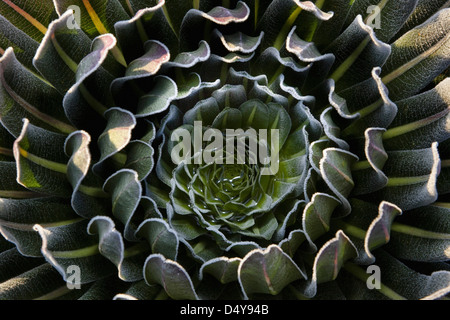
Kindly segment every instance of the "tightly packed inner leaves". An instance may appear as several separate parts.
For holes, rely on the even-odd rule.
[[[152,0],[63,0],[45,1],[1,0],[0,9],[0,299],[446,299],[450,290],[450,78],[450,0],[344,0],[304,1],[292,0],[198,1]],[[263,151],[268,161],[250,161],[258,158]]]

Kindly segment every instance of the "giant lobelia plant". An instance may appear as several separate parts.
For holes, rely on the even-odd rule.
[[[0,234],[0,299],[436,299],[445,298],[450,290],[450,78],[450,1],[444,0],[273,0],[190,0],[46,0],[42,1],[4,0],[0,2]],[[263,161],[253,161],[252,144],[270,155],[272,169]],[[230,139],[229,132],[244,133],[240,140]]]

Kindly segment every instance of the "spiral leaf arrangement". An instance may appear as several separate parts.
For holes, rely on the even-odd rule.
[[[47,1],[1,0],[0,7],[0,230],[0,299],[8,299],[410,299],[444,299],[450,291],[450,115],[450,2],[445,0],[332,0],[303,1],[293,0],[197,1],[153,0],[63,0]],[[268,153],[276,156],[276,170],[267,176],[264,164],[238,160],[236,147],[226,150],[227,136],[218,137],[214,151],[220,161],[202,163],[201,154],[193,152],[174,163],[173,155],[179,146],[172,137],[181,131],[195,134],[199,122],[201,135],[209,132],[276,130],[278,136],[267,136]],[[367,268],[375,264],[383,274],[377,289],[369,288]],[[73,291],[66,285],[74,265],[79,271],[79,288]],[[244,140],[244,146],[264,144],[259,134]],[[208,150],[206,140],[201,140],[200,152]],[[232,165],[225,161],[231,152]],[[244,158],[255,156],[247,151]],[[269,149],[276,139],[276,149]]]

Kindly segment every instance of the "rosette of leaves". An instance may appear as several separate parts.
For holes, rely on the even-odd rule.
[[[0,234],[0,299],[442,299],[450,291],[450,159],[449,128],[450,2],[445,0],[363,0],[343,1],[253,0],[239,1],[65,0],[45,1],[1,0],[0,5]],[[233,164],[174,162],[171,154],[177,144],[172,135],[181,127],[192,131],[197,120],[207,128],[242,130],[277,129],[278,171],[262,176],[263,165],[243,163]],[[378,268],[381,277],[372,277],[370,271]],[[202,153],[208,151],[207,141],[202,141]]]

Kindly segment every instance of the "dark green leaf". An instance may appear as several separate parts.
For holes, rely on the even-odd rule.
[[[8,240],[14,243],[19,251],[24,255],[38,257],[42,256],[41,251],[42,244],[39,235],[33,228],[35,224],[39,224],[44,227],[62,226],[78,222],[82,219],[74,213],[71,207],[64,199],[51,197],[51,198],[19,199],[2,199],[0,203],[0,230],[3,236]]]
[[[73,21],[74,17],[72,12],[68,11],[58,19],[53,21],[49,26],[46,34],[38,49],[34,58],[33,63],[36,68],[61,94],[65,94],[75,82],[75,75],[78,65],[83,58],[90,53],[91,41],[87,35],[79,29],[69,27],[69,21]]]
[[[142,187],[138,179],[138,176],[136,172],[128,169],[122,169],[110,176],[106,181],[103,187],[105,191],[111,195],[112,213],[125,227],[124,234],[125,239],[133,241],[136,237],[135,233],[138,227],[132,217],[136,210],[140,201],[142,194]]]
[[[437,76],[450,66],[449,54],[450,28],[450,9],[447,8],[440,11],[435,14],[424,23],[416,27],[405,34],[392,44],[392,52],[383,68],[382,79],[389,89],[391,99],[395,101],[402,99],[417,93],[426,86]]]
[[[13,47],[15,52],[18,56],[19,61],[25,65],[28,69],[35,69],[32,65],[32,61],[34,53],[47,30],[47,27],[51,21],[57,18],[57,14],[51,1],[37,2],[30,2],[22,0],[16,1],[7,0],[0,3],[0,47],[4,50],[9,47]]]
[[[149,253],[149,246],[145,243],[142,242],[133,244],[127,247],[122,237],[121,233],[116,230],[114,223],[109,217],[101,216],[97,216],[90,220],[87,229],[89,234],[94,235],[98,234],[99,241],[98,250],[102,255],[117,266],[119,278],[125,281],[129,281],[133,282],[143,279],[142,270],[142,266]]]
[[[170,228],[170,227],[165,221],[160,219],[151,218],[142,222],[136,232],[138,236],[145,237],[149,243],[152,253],[160,253],[165,257],[169,259],[176,260],[177,258],[179,241],[176,232]]]
[[[219,258],[212,259],[206,262],[201,266],[200,271],[201,278],[206,273],[212,275],[223,284],[236,281],[238,280],[238,270],[241,260],[240,258],[236,258],[218,257]]]
[[[318,284],[330,281],[335,280],[338,275],[340,270],[344,263],[350,259],[357,257],[358,253],[355,247],[351,241],[342,231],[338,231],[335,237],[324,244],[315,257],[313,268],[313,272],[311,280],[300,285],[301,291],[308,297],[313,297],[317,292],[317,286]]]
[[[430,148],[414,150],[409,150],[388,152],[388,159],[382,171],[388,176],[388,182],[385,188],[371,195],[396,204],[403,210],[410,210],[434,202],[438,196],[436,187],[436,183],[440,168],[440,160],[437,148],[437,144],[435,141]]]
[[[371,26],[373,26],[376,33],[377,38],[383,41],[387,42],[397,33],[414,10],[418,0],[394,0],[381,2],[376,0],[359,0],[354,3],[348,16],[352,18],[359,14],[364,18],[365,23]],[[371,6],[377,6],[372,9]]]
[[[374,67],[382,66],[386,61],[390,55],[391,51],[390,45],[384,43],[377,38],[373,29],[366,25],[362,20],[361,16],[357,16],[350,26],[335,40],[334,40],[327,50],[335,55],[336,61],[331,71],[330,78],[336,82],[336,87],[338,92],[343,89],[347,88],[359,82],[366,80],[368,75]]]
[[[320,162],[320,170],[323,178],[329,187],[335,194],[342,204],[341,214],[345,215],[350,212],[350,206],[347,199],[348,196],[351,192],[354,186],[354,183],[352,178],[351,169],[352,164],[357,161],[357,157],[351,153],[337,148],[329,148],[324,150],[323,157]]]
[[[239,282],[245,296],[248,297],[256,293],[264,293],[274,295],[278,294],[286,286],[292,282],[301,279],[305,279],[306,276],[288,255],[286,255],[277,245],[272,245],[264,250],[255,250],[248,253],[240,263],[238,271]]]
[[[4,282],[0,283],[0,300],[25,300],[38,299],[45,300],[58,298],[73,291],[69,290],[64,282],[61,278],[61,275],[49,264],[41,264],[41,265],[26,271],[19,275]]]
[[[73,190],[71,202],[73,209],[81,216],[87,218],[91,218],[97,215],[106,214],[110,209],[108,205],[104,200],[108,195],[102,190],[102,181],[96,176],[91,173],[91,163],[92,157],[89,148],[91,142],[91,138],[87,132],[83,131],[77,131],[67,137],[65,144],[65,152],[70,158],[67,164],[67,178],[72,186]]]
[[[64,154],[64,144],[66,137],[63,135],[48,131],[30,124],[28,120],[24,119],[23,129],[20,135],[16,140],[14,144],[14,155],[17,165],[17,181],[28,189],[36,192],[65,197],[69,197],[72,192],[72,188],[66,178],[68,157]]]
[[[0,112],[3,126],[10,132],[17,137],[20,133],[23,124],[21,119],[26,118],[35,125],[48,130],[65,133],[70,133],[76,130],[68,121],[61,106],[62,102],[62,95],[51,86],[26,69],[17,59],[12,49],[8,49],[0,59]]]
[[[93,166],[93,170],[100,175],[105,171],[105,166],[107,166],[106,160],[111,159],[117,161],[120,165],[124,165],[126,161],[121,160],[119,152],[121,151],[128,145],[131,139],[132,131],[136,125],[136,119],[129,111],[115,107],[108,109],[105,113],[107,124],[103,132],[98,139],[98,144],[101,155],[99,161]]]
[[[399,258],[417,261],[448,261],[450,257],[449,246],[450,248],[450,227],[449,210],[448,206],[437,204],[432,205],[405,212],[403,216],[396,220],[391,227],[391,242],[385,247],[387,251]]]
[[[447,140],[450,136],[450,131],[447,124],[449,120],[450,88],[450,79],[447,78],[432,89],[414,96],[401,100],[397,102],[398,110],[398,114],[388,130],[383,135],[383,143],[387,150],[394,150],[417,149],[429,147],[434,141],[441,142]],[[425,104],[428,108],[422,108]]]
[[[181,265],[174,261],[166,259],[160,254],[152,254],[146,260],[144,268],[144,277],[146,282],[150,285],[155,283],[161,285],[169,296],[174,299],[195,300],[199,299],[195,290],[191,279],[189,275]]]
[[[46,259],[61,275],[65,280],[74,273],[69,267],[74,266],[79,268],[79,280],[81,284],[87,283],[95,281],[115,272],[116,272],[116,267],[100,254],[99,249],[99,244],[96,237],[87,233],[88,220],[83,220],[74,223],[58,226],[46,227],[38,224],[34,227],[39,233],[42,239],[42,253]],[[97,267],[102,264],[102,268]]]

